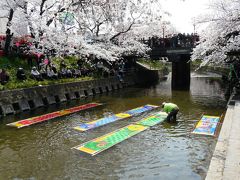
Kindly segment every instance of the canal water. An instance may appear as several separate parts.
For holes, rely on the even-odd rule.
[[[111,179],[130,179],[134,180],[145,179],[167,180],[175,179],[186,180],[190,179],[197,180],[204,179],[212,156],[217,139],[213,137],[209,137],[190,134],[202,114],[215,115],[219,116],[224,113],[226,105],[226,101],[224,97],[224,86],[218,77],[211,74],[192,74],[190,91],[172,91],[171,88],[170,76],[166,80],[150,86],[129,88],[103,95],[96,96],[91,99],[82,100],[47,108],[40,109],[31,113],[27,112],[17,116],[9,116],[0,120],[0,180],[67,180],[98,179],[102,180]],[[80,133],[71,128],[82,122],[88,122],[115,113],[121,112],[147,104],[161,105],[162,101],[175,103],[181,108],[178,117],[178,122],[174,124],[170,124],[165,122],[141,133],[93,157],[83,154],[70,148],[122,127],[149,115],[149,112],[140,116],[110,124],[105,126],[85,133]],[[46,113],[87,103],[92,101],[104,103],[104,106],[87,111],[77,113],[46,122],[21,129],[16,129],[4,126],[8,123],[18,120]]]

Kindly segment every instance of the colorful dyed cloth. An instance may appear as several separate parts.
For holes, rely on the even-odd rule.
[[[208,116],[204,115],[198,123],[192,133],[196,134],[209,135],[214,136],[215,134],[215,132],[218,126],[219,120],[220,122],[220,117],[212,116]]]
[[[131,124],[127,126],[107,134],[100,137],[87,142],[73,148],[80,151],[87,153],[93,156],[127,139],[145,130],[150,128],[150,127],[160,123],[164,121],[167,116],[167,113],[163,112],[159,112],[155,114],[137,122],[135,124]]]
[[[88,109],[102,105],[103,104],[95,103],[90,103],[88,104],[87,104],[75,107],[68,109],[55,112],[47,114],[40,116],[35,117],[23,120],[22,120],[8,124],[6,125],[8,126],[20,128],[32,125],[33,124],[39,123],[45,121],[58,117],[70,114],[84,110]]]
[[[84,131],[85,131],[99,127],[116,121],[124,119],[131,117],[135,115],[138,115],[144,112],[146,112],[154,109],[158,107],[159,106],[151,105],[144,105],[146,106],[139,107],[125,112],[121,113],[106,117],[102,118],[98,120],[87,123],[83,123],[78,126],[74,127],[75,130]]]

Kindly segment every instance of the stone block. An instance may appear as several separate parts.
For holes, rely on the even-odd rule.
[[[36,108],[44,106],[44,104],[41,98],[37,97],[38,98],[34,98],[33,100],[35,108]]]
[[[117,83],[115,84],[116,90],[120,89],[119,84]]]
[[[13,108],[15,112],[15,114],[18,113],[22,112],[21,111],[20,107],[19,102],[16,102],[12,104]]]
[[[113,84],[111,84],[112,89],[113,91],[118,89],[117,88],[117,87],[115,83]]]
[[[112,91],[112,87],[110,85],[106,85],[105,88],[107,92],[108,92]]]
[[[103,93],[101,92],[99,86],[98,86],[94,89],[96,89],[96,93],[99,94]]]
[[[122,83],[119,83],[118,86],[119,89],[122,89],[123,87]]]
[[[30,107],[27,100],[25,99],[23,99],[19,101],[19,105],[22,112],[23,111],[30,110]]]
[[[75,93],[69,93],[70,99],[71,100],[77,99],[76,98],[76,97]],[[73,90],[73,92],[74,92],[74,91]]]
[[[92,89],[86,89],[88,90],[84,90],[85,95],[88,96],[93,96],[93,94]]]
[[[7,115],[11,114],[15,114],[15,111],[12,105],[10,104],[6,105],[2,105],[1,108],[2,106],[2,111],[4,116]]]
[[[67,93],[65,95],[67,101],[70,101],[71,100],[70,95],[71,94]]]
[[[47,101],[47,102],[49,105],[57,103],[56,102],[55,97],[53,96],[48,96],[46,97]]]
[[[88,88],[91,89],[94,87],[94,83],[92,81],[88,81]]]
[[[53,96],[48,96],[48,100],[49,104],[55,104],[56,102],[55,97]]]
[[[93,88],[93,92],[95,92],[95,94],[100,94],[100,91],[98,87],[94,87],[96,88]]]
[[[104,86],[100,86],[99,89],[101,93],[105,93],[106,92],[106,88]]]
[[[127,84],[130,86],[134,85],[136,83],[131,79],[130,78]]]
[[[80,90],[79,92],[80,96],[80,98],[86,98],[86,96],[84,90]]]
[[[32,100],[28,100],[28,102],[30,109],[34,109],[35,107],[34,101]]]
[[[67,100],[66,96],[63,94],[58,94],[60,95],[55,95],[55,99],[57,103],[66,102]]]
[[[105,86],[100,86],[99,88],[100,92],[105,93],[106,93],[106,88],[103,87]]]
[[[80,94],[77,90],[76,92],[74,92],[76,99],[79,99],[80,98]]]
[[[66,102],[67,100],[65,95],[63,94],[59,94],[59,98],[60,102]]]

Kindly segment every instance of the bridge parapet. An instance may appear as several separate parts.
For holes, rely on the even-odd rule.
[[[140,41],[145,44],[146,44],[151,48],[159,47],[164,48],[169,48],[174,47],[172,48],[179,47],[194,47],[199,40],[199,36],[196,34],[183,34],[179,33],[179,34],[172,35],[163,38],[154,36],[147,39],[141,39]]]
[[[196,45],[199,40],[199,36],[196,34],[190,34],[192,35],[186,34],[178,34],[170,37],[163,38],[157,37],[152,37],[146,40],[144,39],[141,40],[141,42],[147,44],[152,50],[149,54],[152,60],[153,59],[159,59],[162,57],[166,57],[174,55],[190,55],[192,51],[192,50]]]
[[[152,49],[152,50],[149,54],[152,60],[153,59],[162,59],[162,57],[167,57],[169,61],[178,61],[183,58],[180,57],[183,56],[190,56],[192,51],[192,48],[190,47],[179,47],[177,48],[156,48]]]

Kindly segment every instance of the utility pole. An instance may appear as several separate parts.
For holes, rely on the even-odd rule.
[[[163,33],[163,39],[165,36],[164,35],[165,31],[165,27],[164,26],[162,27]]]
[[[195,36],[196,32],[196,22],[194,17],[193,22],[193,26],[194,30],[193,28],[194,32],[193,30]]]
[[[165,38],[165,31],[167,26],[165,25],[169,25],[169,22],[167,21],[163,21],[162,24],[162,29],[163,33],[162,31],[163,35],[163,38]]]
[[[194,30],[194,34],[196,34],[196,24],[195,23],[193,24]]]

